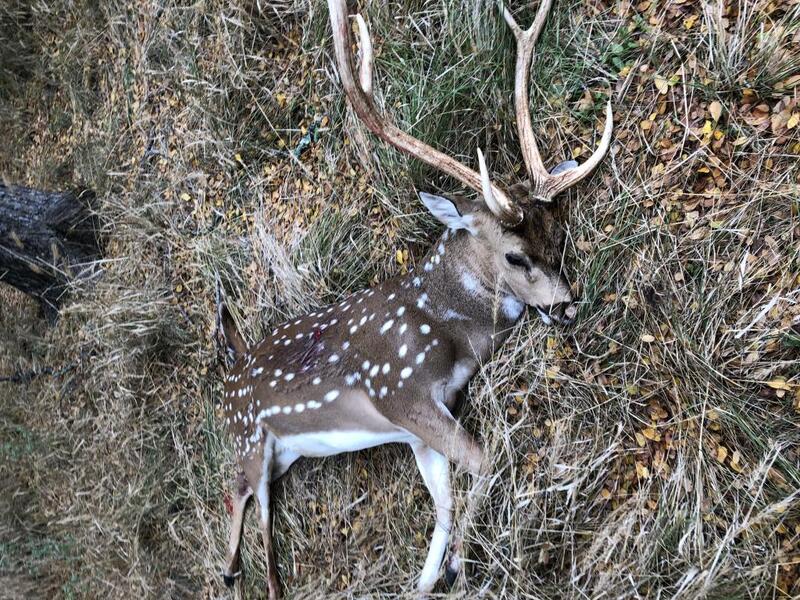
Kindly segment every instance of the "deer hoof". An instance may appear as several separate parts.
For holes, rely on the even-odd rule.
[[[461,564],[460,558],[456,555],[452,555],[445,565],[444,579],[448,589],[452,589],[458,576],[460,570]]]
[[[231,575],[223,572],[222,574],[223,580],[227,588],[232,588],[235,584],[236,579],[241,575],[241,570]]]

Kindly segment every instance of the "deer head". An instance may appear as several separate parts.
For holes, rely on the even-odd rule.
[[[450,200],[429,195],[422,196],[423,204],[451,229],[467,229],[476,239],[472,247],[485,270],[486,280],[498,285],[522,303],[536,308],[545,321],[570,322],[578,311],[561,267],[563,232],[547,207],[559,193],[574,185],[589,174],[598,165],[609,148],[613,126],[611,103],[607,104],[605,127],[598,147],[586,162],[580,165],[573,161],[561,163],[549,172],[542,161],[533,132],[528,99],[528,78],[535,45],[553,0],[543,0],[533,23],[528,30],[521,29],[507,8],[501,7],[502,15],[516,38],[517,52],[515,71],[515,113],[521,148],[529,179],[505,191],[492,181],[482,151],[477,149],[478,172],[400,130],[379,112],[373,96],[373,51],[366,24],[360,14],[356,16],[360,37],[361,60],[358,79],[354,76],[345,3],[337,0],[328,0],[336,61],[343,88],[357,115],[374,134],[391,145],[441,170],[480,194],[484,207],[461,199]]]

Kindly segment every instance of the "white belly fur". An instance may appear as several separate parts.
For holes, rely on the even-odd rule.
[[[340,453],[356,451],[384,444],[395,442],[403,442],[407,443],[417,440],[416,436],[404,430],[397,429],[397,431],[380,433],[356,430],[329,431],[313,432],[280,437],[277,442],[280,447],[306,457],[322,457],[335,455]]]

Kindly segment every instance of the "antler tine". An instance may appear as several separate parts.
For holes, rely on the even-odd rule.
[[[481,178],[483,196],[486,204],[490,211],[503,221],[514,224],[518,223],[522,220],[522,216],[518,208],[504,204],[495,197],[492,190],[492,186],[482,150],[477,147],[477,153]]]
[[[528,92],[528,79],[535,46],[552,4],[552,0],[542,0],[533,23],[527,30],[522,30],[509,10],[502,2],[498,5],[505,20],[515,37],[517,45],[517,53],[515,69],[515,112],[521,149],[531,183],[531,190],[541,200],[550,201],[560,192],[573,185],[586,176],[599,164],[609,147],[613,122],[613,118],[610,101],[607,108],[607,117],[603,136],[600,144],[588,161],[578,167],[556,175],[551,175],[544,166],[532,129]]]
[[[588,175],[598,166],[609,149],[610,145],[613,127],[613,113],[610,99],[606,107],[606,120],[603,133],[599,145],[587,161],[575,168],[567,170],[556,175],[547,175],[550,179],[548,184],[547,197],[552,198],[562,191],[569,188]]]
[[[372,96],[372,75],[373,53],[371,39],[365,22],[361,14],[356,14],[359,32],[361,53],[361,62],[359,72],[359,76],[361,88],[367,96]]]
[[[402,131],[380,114],[373,97],[372,72],[373,52],[366,24],[360,15],[356,15],[360,34],[362,58],[358,84],[353,74],[345,0],[327,0],[332,27],[335,58],[342,86],[357,115],[375,135],[402,151],[437,168],[458,180],[466,186],[482,194],[483,188],[481,175],[452,158]],[[484,197],[490,209],[499,205],[502,213],[496,216],[514,225],[522,221],[522,211],[501,188],[490,182],[491,199]]]

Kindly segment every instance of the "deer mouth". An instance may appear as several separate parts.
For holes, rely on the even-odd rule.
[[[546,307],[535,306],[535,307],[545,325],[549,325],[555,322],[564,325],[569,325],[574,322],[577,311],[577,305],[571,301]]]

